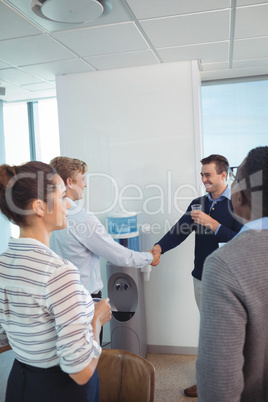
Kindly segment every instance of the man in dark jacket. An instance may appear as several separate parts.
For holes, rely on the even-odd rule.
[[[221,155],[212,155],[201,160],[202,165],[201,174],[202,181],[208,194],[204,196],[194,199],[189,206],[185,214],[181,218],[152,249],[154,254],[162,254],[179,245],[193,232],[195,232],[195,250],[194,267],[192,274],[194,282],[195,297],[199,310],[200,308],[201,294],[202,288],[201,284],[203,265],[206,257],[219,247],[219,243],[224,243],[230,240],[240,231],[242,224],[234,214],[231,199],[231,191],[227,184],[227,178],[229,170],[229,164],[227,159]],[[197,389],[195,385],[184,390],[186,396],[197,397]],[[194,209],[199,207],[200,209]]]

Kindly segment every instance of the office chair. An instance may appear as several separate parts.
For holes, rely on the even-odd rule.
[[[122,350],[112,349],[103,349],[97,366],[100,382],[100,398],[101,402],[154,402],[155,380],[155,370],[152,364],[142,357],[131,352]]]

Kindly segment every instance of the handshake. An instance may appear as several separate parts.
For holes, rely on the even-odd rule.
[[[150,265],[155,266],[157,266],[158,265],[160,261],[161,251],[162,251],[160,245],[157,244],[150,250],[147,251],[150,252],[153,256],[153,260]]]

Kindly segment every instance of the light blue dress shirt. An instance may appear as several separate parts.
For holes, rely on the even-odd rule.
[[[268,228],[268,217],[264,217],[257,220],[251,221],[245,224],[237,235],[237,236],[243,232],[249,230],[267,230]]]
[[[50,246],[53,251],[65,259],[72,262],[79,270],[81,281],[85,288],[92,294],[98,293],[103,287],[100,269],[100,256],[115,265],[125,267],[142,268],[151,263],[153,259],[152,254],[148,252],[139,252],[131,250],[114,241],[114,239],[107,233],[105,228],[94,214],[78,206],[71,200],[67,198],[71,206],[68,211],[67,228],[52,232]]]
[[[211,206],[210,207],[210,213],[214,206],[216,202],[217,203],[221,201],[225,198],[229,198],[227,199],[231,200],[231,190],[228,185],[223,193],[216,199],[215,200],[212,198],[210,193],[207,194],[208,199],[212,202]],[[221,226],[221,224],[220,223],[217,229],[214,234],[215,235],[217,234]]]

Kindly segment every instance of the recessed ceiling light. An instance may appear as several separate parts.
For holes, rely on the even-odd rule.
[[[57,22],[71,24],[79,24],[95,20],[104,14],[111,12],[111,5],[108,0],[33,0],[31,4],[31,8],[34,13],[40,17],[47,20]]]

